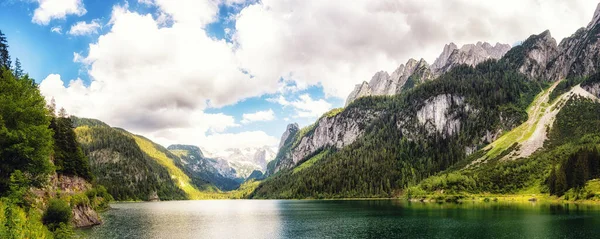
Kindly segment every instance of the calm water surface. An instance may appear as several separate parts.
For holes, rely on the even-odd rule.
[[[411,203],[393,200],[355,201],[326,201],[234,200],[215,201],[182,201],[135,203],[116,203],[111,205],[113,209],[102,214],[105,224],[83,231],[86,236],[92,238],[237,238],[600,238],[600,208],[587,206],[570,205],[511,204],[489,203],[441,204],[429,203]]]

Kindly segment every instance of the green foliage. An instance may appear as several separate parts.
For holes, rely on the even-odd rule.
[[[54,238],[57,239],[71,239],[75,237],[75,233],[73,229],[69,224],[65,223],[59,223],[58,227],[53,231]]]
[[[365,135],[352,144],[328,155],[301,170],[283,172],[265,180],[256,190],[252,196],[256,198],[283,198],[390,197],[403,188],[416,184],[429,176],[446,169],[465,158],[465,147],[478,144],[481,137],[487,130],[509,129],[526,120],[526,108],[542,87],[529,81],[522,75],[513,70],[505,62],[487,61],[475,67],[459,66],[436,80],[424,83],[405,93],[394,97],[363,97],[349,105],[342,114],[357,108],[366,108],[385,112],[380,119],[365,127]],[[416,122],[416,113],[428,99],[442,95],[461,96],[473,111],[468,111],[452,105],[450,110],[463,124],[459,132],[453,135],[428,132]],[[462,187],[473,188],[473,179],[452,176],[451,180],[460,180],[449,184],[458,189]],[[398,129],[398,122],[405,122],[403,130]],[[403,134],[410,131],[410,135]]]
[[[546,191],[556,195],[562,195],[571,190],[576,191],[568,197],[584,198],[578,193],[588,179],[598,178],[598,159],[596,146],[600,143],[600,132],[598,128],[600,121],[600,104],[580,97],[574,97],[567,101],[562,109],[558,114],[550,131],[544,149],[527,158],[513,161],[493,161],[466,169],[462,166],[449,171],[449,173],[459,173],[473,179],[476,183],[475,187],[465,188],[463,192],[474,193],[489,193],[514,194],[530,188],[536,188],[537,192]],[[433,188],[427,188],[428,193],[434,193]],[[438,190],[442,189],[449,190],[449,187],[434,188]],[[479,158],[480,154],[470,159]]]
[[[549,98],[551,103],[552,102],[561,95],[567,92],[573,88],[575,86],[579,84],[585,80],[585,78],[581,77],[572,77],[567,79],[560,82],[557,86],[551,93]]]
[[[560,162],[558,167],[553,166],[550,174],[546,182],[550,193],[561,196],[568,190],[572,188],[580,189],[585,186],[585,185],[588,180],[600,177],[600,154],[597,148],[593,147],[594,148],[584,148],[566,158]]]
[[[476,181],[472,178],[468,176],[464,175],[460,173],[450,173],[437,176],[433,176],[426,179],[421,182],[420,186],[423,190],[431,192],[444,190],[445,192],[450,194],[471,191],[476,187]]]
[[[29,238],[52,238],[52,234],[48,230],[42,223],[39,213],[34,209],[30,209],[27,211],[20,207],[6,200],[2,199],[0,201],[0,238],[12,239]]]
[[[11,58],[9,54],[8,47],[9,47],[5,35],[0,30],[0,72],[4,70],[10,70],[11,68]]]
[[[336,108],[334,109],[333,109],[325,113],[325,114],[320,118],[325,117],[329,118],[334,117],[340,113],[345,109],[343,108]]]
[[[554,125],[548,135],[549,139],[545,144],[546,147],[553,147],[567,143],[577,141],[587,134],[600,134],[600,104],[596,103],[591,100],[579,97],[574,97],[569,100],[557,115]]]
[[[69,224],[72,216],[71,208],[68,203],[62,200],[58,199],[51,199],[48,204],[48,206],[43,215],[42,220],[45,225],[47,225],[50,230],[53,230],[59,227],[61,223]]]
[[[88,159],[84,154],[78,142],[73,128],[73,124],[70,118],[60,117],[54,117],[51,122],[50,127],[54,132],[54,162],[57,172],[62,174],[79,176],[89,181],[93,178]]]
[[[72,118],[75,124],[79,126],[75,131],[79,143],[90,161],[90,166],[97,183],[105,187],[115,200],[123,201],[138,200],[146,200],[155,191],[161,200],[186,199],[186,195],[172,180],[168,170],[143,151],[137,143],[133,135],[123,130],[109,127],[105,124],[95,120]]]
[[[85,194],[87,197],[92,207],[95,211],[103,211],[109,208],[109,203],[114,200],[111,194],[109,194],[105,187],[101,185],[99,185],[85,192]]]
[[[0,70],[0,194],[7,192],[10,175],[16,170],[20,170],[23,173],[28,176],[32,185],[36,186],[40,185],[53,170],[49,160],[49,156],[52,148],[52,132],[48,127],[50,123],[50,119],[45,108],[45,101],[34,81],[27,76],[22,77],[19,79],[15,78],[10,70]]]

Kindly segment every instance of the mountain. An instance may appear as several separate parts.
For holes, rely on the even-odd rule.
[[[438,75],[442,74],[459,65],[466,64],[470,66],[474,66],[486,60],[493,59],[500,59],[511,49],[511,45],[498,43],[493,46],[486,42],[479,42],[475,44],[466,44],[459,49],[453,42],[445,46],[443,51],[433,64],[432,68],[435,74]]]
[[[378,72],[369,83],[359,84],[349,98],[345,108],[327,113],[310,126],[297,130],[291,125],[284,133],[276,159],[270,165],[269,177],[260,184],[251,196],[255,198],[326,198],[349,197],[390,197],[400,195],[425,198],[434,195],[441,198],[465,194],[506,193],[521,193],[526,192],[555,195],[565,198],[589,198],[588,180],[600,176],[598,146],[600,142],[600,104],[597,98],[600,93],[600,76],[596,74],[599,65],[598,36],[599,7],[591,23],[557,45],[549,31],[530,37],[521,44],[509,50],[506,45],[474,44],[459,49],[453,44],[447,45],[437,61],[427,70],[434,75],[420,74],[415,79],[426,79],[405,90],[397,90],[407,84],[384,72]],[[416,65],[412,59],[407,65]]]
[[[221,160],[213,159],[205,157],[200,148],[196,146],[186,145],[172,145],[167,147],[168,150],[181,158],[183,166],[196,177],[200,178],[216,186],[220,189],[226,191],[237,189],[240,186],[242,179],[238,178],[235,169],[228,166],[227,162]]]
[[[351,92],[346,101],[346,106],[358,98],[366,96],[377,95],[392,95],[399,94],[416,86],[426,81],[431,80],[457,66],[464,64],[474,66],[486,60],[493,59],[499,59],[511,49],[510,45],[497,43],[494,47],[486,42],[479,42],[476,44],[467,44],[459,48],[453,43],[446,45],[440,55],[431,67],[424,59],[418,61],[414,59],[409,59],[407,63],[399,66],[391,75],[384,71],[377,72],[368,83],[364,82],[355,86],[355,89]]]
[[[243,179],[247,178],[253,171],[257,170],[262,172],[266,172],[268,163],[275,158],[275,153],[268,145],[263,147],[249,148],[232,148],[216,153],[205,150],[202,150],[208,158],[220,162],[222,168],[231,168],[235,170],[235,177]]]
[[[105,187],[116,200],[149,200],[157,197],[163,200],[201,198],[204,192],[215,192],[219,191],[212,184],[186,171],[181,159],[161,146],[141,136],[132,134],[122,129],[113,128],[102,122],[97,120],[72,117],[77,138],[90,162],[92,172],[99,184]]]

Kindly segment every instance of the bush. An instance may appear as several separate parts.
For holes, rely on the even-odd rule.
[[[59,227],[61,223],[69,224],[72,216],[71,208],[68,203],[62,200],[58,199],[51,199],[48,207],[44,213],[42,219],[44,224],[47,225],[50,230],[53,230]]]

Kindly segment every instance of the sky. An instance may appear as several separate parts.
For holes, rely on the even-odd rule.
[[[261,0],[0,0],[0,29],[8,39],[12,58],[19,58],[25,71],[39,83],[41,91],[48,101],[54,98],[58,107],[64,107],[71,115],[99,119],[109,124],[147,137],[165,146],[175,143],[198,145],[215,153],[229,148],[276,147],[287,124],[296,122],[301,126],[308,126],[330,109],[341,107],[354,85],[370,79],[374,73],[381,70],[392,71],[410,58],[423,59],[432,63],[441,52],[445,44],[453,42],[459,45],[481,41],[515,44],[548,28],[557,41],[572,34],[591,20],[598,2],[591,0],[485,0]]]

